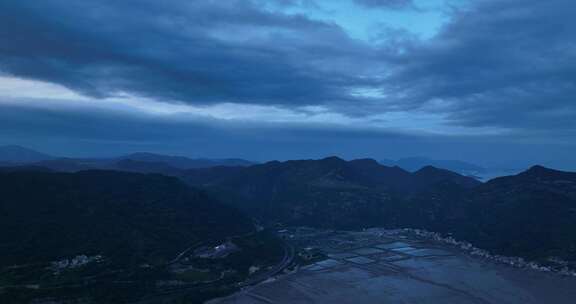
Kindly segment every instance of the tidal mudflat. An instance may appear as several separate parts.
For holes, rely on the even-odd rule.
[[[257,303],[352,303],[356,304],[407,303],[449,303],[465,304],[469,303],[524,304],[540,303],[563,304],[576,303],[576,278],[518,268],[497,264],[469,256],[457,250],[421,241],[399,238],[376,236],[372,233],[352,232],[322,232],[309,230],[299,231],[292,230],[285,232],[288,239],[297,245],[318,250],[325,258],[302,268],[294,273],[282,276],[268,282],[249,288],[229,297],[211,301],[212,304],[238,303],[242,304]]]

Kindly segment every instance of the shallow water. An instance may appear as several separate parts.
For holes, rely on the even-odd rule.
[[[358,304],[405,303],[415,304],[432,303],[460,304],[475,303],[514,304],[548,303],[553,304],[576,304],[576,279],[553,274],[513,268],[470,257],[454,250],[420,243],[416,244],[389,242],[380,244],[375,244],[330,255],[330,259],[307,267],[293,274],[282,277],[272,282],[250,288],[227,298],[211,301],[211,303],[238,303],[242,304],[255,303],[344,303]]]

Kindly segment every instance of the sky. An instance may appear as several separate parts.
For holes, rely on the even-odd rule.
[[[63,156],[107,156],[143,151],[198,157],[238,157],[254,160],[317,158],[335,154],[347,159],[368,157],[377,159],[419,156],[470,161],[485,165],[518,167],[538,164],[576,170],[576,49],[576,2],[569,0],[228,0],[145,0],[39,1],[5,0],[0,2],[0,144],[16,144]]]

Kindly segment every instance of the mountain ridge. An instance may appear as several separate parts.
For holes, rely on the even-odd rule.
[[[135,161],[152,162],[159,162],[164,163],[172,167],[183,170],[190,169],[211,167],[218,166],[249,166],[255,164],[255,163],[246,160],[235,158],[216,159],[202,158],[191,158],[183,156],[177,156],[167,155],[145,152],[136,152],[117,158],[120,160],[125,160],[127,159]]]
[[[28,163],[46,160],[53,159],[54,157],[50,155],[31,149],[16,145],[7,145],[3,146],[0,146],[0,163],[17,164],[24,163]]]
[[[413,172],[417,171],[426,166],[431,166],[456,172],[465,175],[475,175],[487,172],[487,169],[481,166],[468,162],[457,160],[441,160],[422,157],[405,157],[397,160],[383,159],[379,161],[381,164],[391,166],[398,166],[408,171]]]
[[[400,168],[384,166],[371,159],[364,159],[347,161],[337,157],[328,157],[317,160],[294,160],[282,162],[276,161],[236,169],[212,168],[187,171],[180,177],[190,184],[203,187],[226,202],[239,208],[250,214],[257,214],[262,220],[275,221],[283,221],[293,224],[336,226],[340,228],[360,227],[364,216],[366,225],[382,223],[386,217],[378,218],[382,214],[393,215],[386,209],[395,210],[404,198],[435,187],[439,184],[447,183],[455,187],[469,188],[482,184],[473,178],[462,176],[456,173],[431,167],[427,170],[434,172],[434,179],[424,174],[411,173]]]

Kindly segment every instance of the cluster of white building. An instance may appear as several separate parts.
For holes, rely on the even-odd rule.
[[[494,262],[507,265],[518,268],[530,269],[538,271],[559,273],[560,275],[572,276],[576,277],[576,271],[572,270],[567,266],[569,263],[558,258],[552,258],[548,259],[551,265],[545,266],[532,261],[528,261],[520,257],[510,257],[493,254],[485,250],[478,248],[467,242],[457,240],[452,237],[445,237],[438,233],[417,229],[403,228],[405,229],[385,230],[375,230],[383,235],[396,236],[412,236],[429,240],[454,247],[455,247],[471,255]]]
[[[65,270],[77,269],[91,263],[96,263],[101,262],[105,259],[100,255],[93,256],[79,255],[70,259],[65,259],[57,261],[51,262],[50,267],[54,274],[58,274]]]

